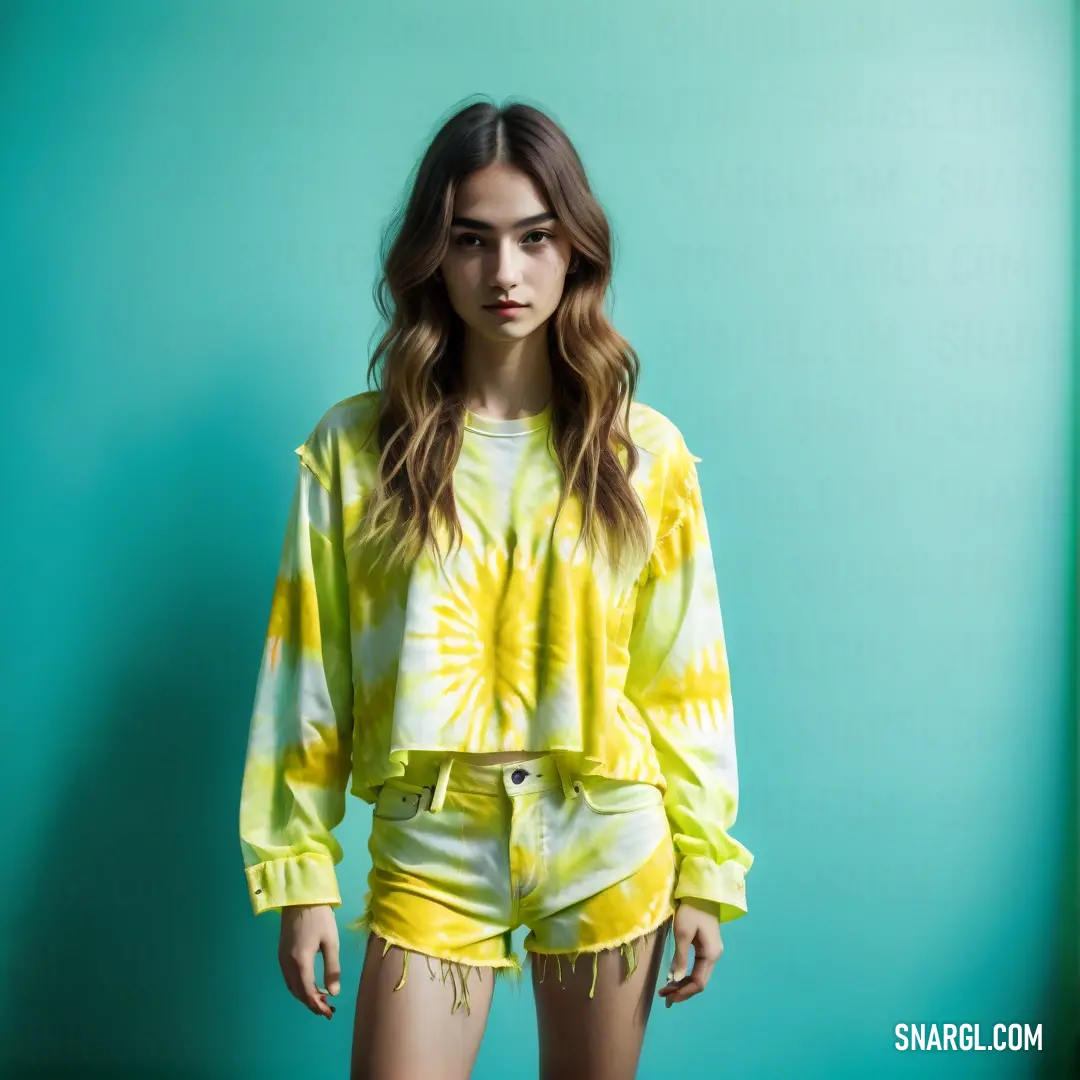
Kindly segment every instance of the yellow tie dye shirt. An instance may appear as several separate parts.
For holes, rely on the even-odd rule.
[[[581,520],[580,500],[571,497],[554,522],[562,473],[550,446],[551,406],[532,416],[502,421],[467,412],[463,444],[451,479],[464,541],[451,549],[440,525],[443,562],[427,551],[406,570],[368,572],[366,554],[351,542],[377,477],[375,438],[364,444],[377,416],[377,391],[348,397],[330,408],[296,452],[300,459],[256,689],[241,790],[240,837],[250,898],[256,914],[291,904],[341,904],[336,868],[344,853],[333,831],[345,816],[347,792],[370,804],[384,780],[401,774],[410,751],[555,753],[571,772],[650,782],[662,789],[678,862],[676,896],[711,900],[723,921],[746,913],[744,879],[754,856],[728,833],[737,816],[738,780],[729,671],[712,552],[693,455],[673,422],[640,401],[631,405],[630,432],[641,459],[631,480],[650,521],[651,553],[616,570],[575,542]]]

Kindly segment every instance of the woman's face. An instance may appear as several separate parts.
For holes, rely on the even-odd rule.
[[[449,246],[440,267],[452,307],[468,327],[492,340],[520,340],[542,327],[560,302],[571,251],[571,243],[530,177],[511,165],[495,164],[473,173],[456,191]],[[487,306],[508,298],[525,306],[506,316]]]

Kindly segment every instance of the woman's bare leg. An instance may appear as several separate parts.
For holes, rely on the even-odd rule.
[[[490,968],[473,968],[467,979],[469,1012],[462,1005],[452,1012],[455,1000],[461,998],[461,981],[455,972],[443,979],[443,965],[434,958],[429,963],[423,954],[409,953],[404,985],[395,990],[401,978],[406,953],[394,945],[384,954],[385,941],[373,933],[369,936],[355,1012],[350,1078],[354,1080],[467,1080],[475,1063],[493,997],[494,971]]]
[[[648,935],[638,948],[638,965],[630,977],[626,977],[627,962],[619,948],[598,954],[594,997],[588,997],[593,978],[593,955],[581,953],[572,972],[565,956],[560,962],[562,981],[557,976],[555,957],[533,956],[531,962],[539,1038],[541,1080],[632,1080],[636,1076],[645,1030],[653,1002],[669,923],[665,923],[658,931]]]

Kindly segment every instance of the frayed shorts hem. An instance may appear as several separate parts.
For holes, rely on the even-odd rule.
[[[441,956],[434,952],[417,946],[395,935],[385,932],[367,914],[346,925],[348,929],[357,933],[362,941],[373,935],[384,941],[383,956],[393,947],[399,948],[403,955],[402,974],[393,991],[400,990],[405,984],[408,973],[410,955],[414,953],[424,958],[431,980],[439,977],[432,967],[432,961],[438,962],[443,983],[449,978],[454,991],[454,999],[451,1010],[452,1015],[462,1006],[467,1014],[471,1014],[469,991],[469,978],[474,970],[479,981],[485,968],[490,970],[494,979],[519,981],[524,970],[519,958],[514,952],[501,959],[486,961],[474,961],[455,957]]]
[[[450,979],[454,992],[451,1014],[462,1008],[470,1015],[469,978],[474,970],[479,981],[486,967],[496,980],[511,980],[515,985],[520,981],[524,968],[516,953],[491,961],[473,961],[439,955],[384,931],[372,921],[369,913],[347,924],[348,929],[358,934],[361,941],[373,935],[384,940],[383,956],[393,947],[399,948],[403,955],[402,974],[393,991],[401,989],[407,980],[410,954],[414,953],[424,958],[431,980],[440,977],[432,967],[432,961],[438,962],[443,983]],[[554,957],[558,981],[562,984],[562,960],[567,960],[572,973],[581,956],[591,956],[593,960],[592,979],[588,997],[594,998],[597,979],[599,954],[619,949],[626,963],[625,979],[629,980],[639,964],[639,953],[648,938],[665,927],[675,915],[672,907],[663,917],[652,925],[603,943],[573,950],[554,951],[527,947],[525,965],[539,972],[538,981],[543,983],[549,959]]]
[[[600,944],[573,950],[552,951],[527,946],[527,966],[533,969],[539,968],[539,981],[543,982],[549,957],[554,957],[558,980],[562,983],[562,960],[567,958],[571,971],[575,972],[575,964],[583,956],[593,956],[593,971],[589,994],[590,999],[595,996],[599,955],[603,952],[617,950],[621,952],[626,962],[625,978],[629,980],[639,964],[639,951],[648,938],[666,926],[673,917],[675,910],[673,906],[662,918],[644,929],[636,929],[629,934]]]

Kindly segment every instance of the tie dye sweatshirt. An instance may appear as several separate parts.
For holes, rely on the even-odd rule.
[[[754,856],[728,833],[737,812],[738,782],[729,669],[710,540],[693,456],[674,422],[641,402],[631,404],[630,433],[641,457],[631,481],[650,520],[649,556],[615,569],[576,541],[582,513],[576,494],[554,520],[562,476],[550,439],[551,406],[532,416],[507,420],[466,413],[463,444],[451,479],[464,542],[451,548],[439,523],[443,563],[427,550],[406,569],[368,571],[365,553],[351,541],[377,478],[376,439],[364,443],[375,422],[378,393],[369,390],[331,406],[302,446],[258,678],[242,779],[239,825],[249,895],[256,914],[294,904],[341,904],[335,868],[344,855],[333,831],[346,814],[347,793],[372,804],[383,781],[402,773],[410,752],[555,752],[572,772],[648,782],[661,788],[679,867],[675,897],[712,901],[722,921],[746,912],[744,879]]]

